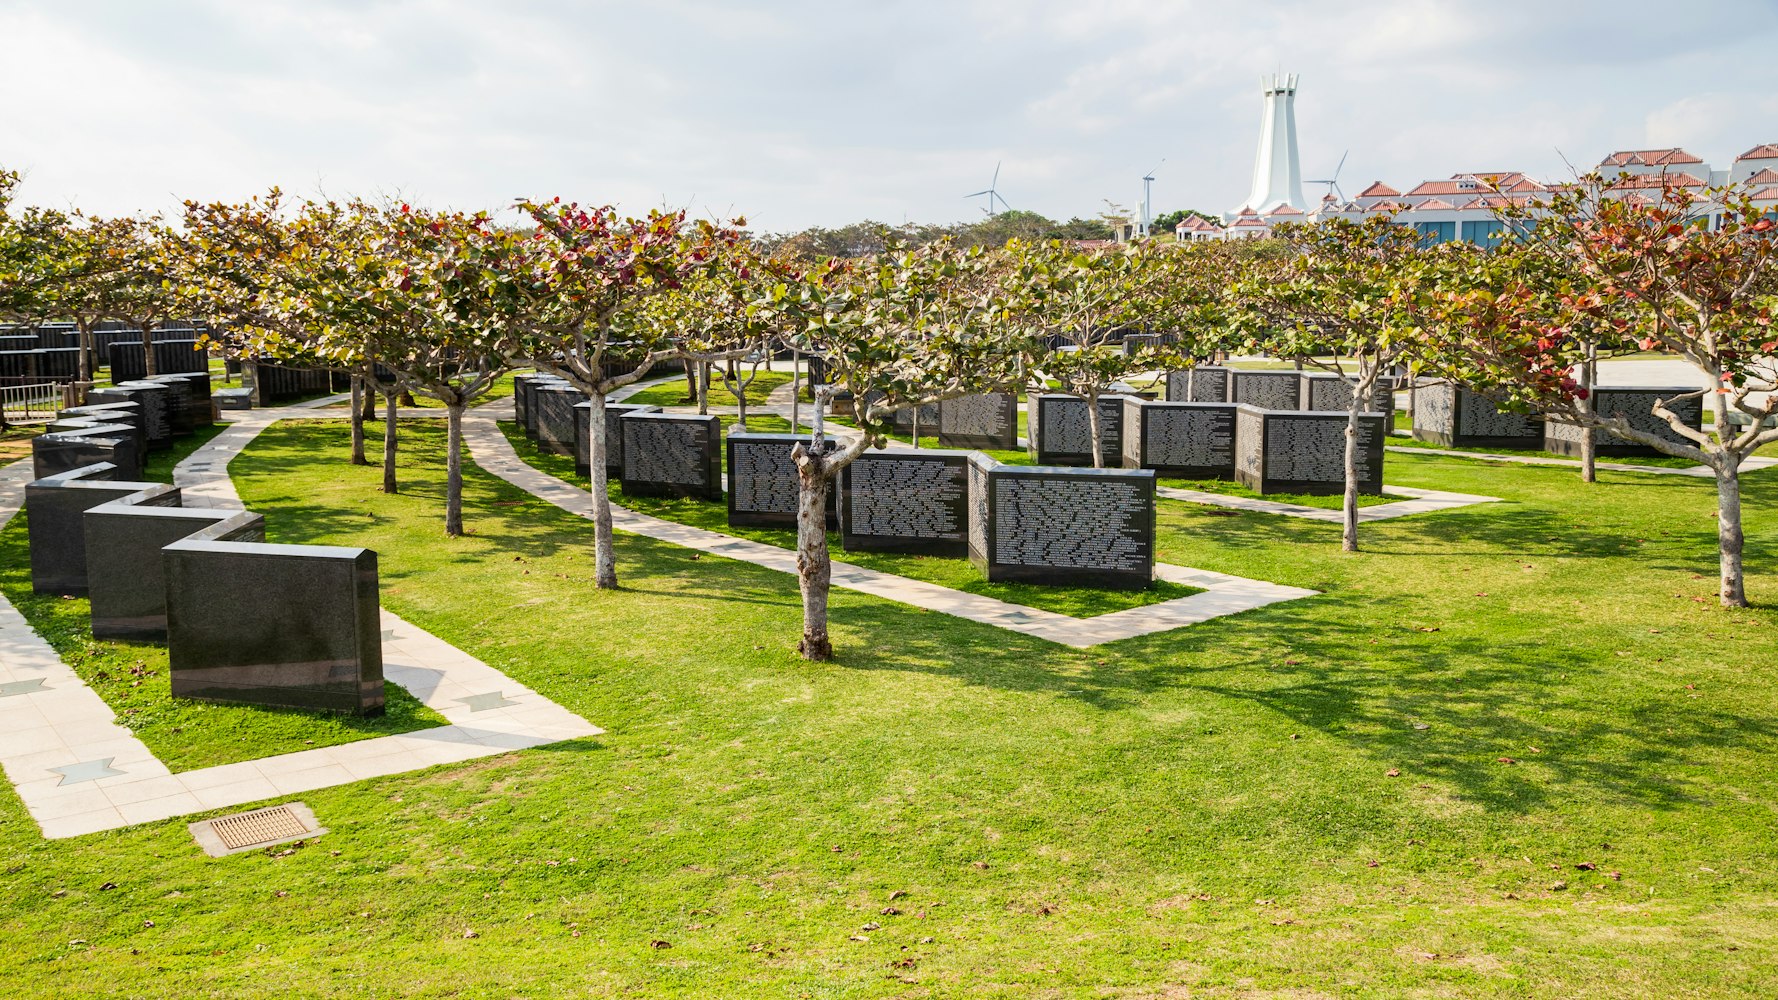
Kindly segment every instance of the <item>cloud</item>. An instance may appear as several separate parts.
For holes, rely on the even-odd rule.
[[[1398,2],[1154,3],[1150,0],[889,0],[871,5],[671,1],[649,4],[528,0],[491,5],[463,0],[178,0],[0,4],[0,164],[28,170],[25,199],[113,213],[176,208],[180,198],[238,198],[275,184],[300,193],[383,194],[466,207],[498,207],[518,195],[561,196],[643,210],[666,203],[710,214],[743,211],[766,230],[861,219],[945,221],[978,213],[965,198],[1004,160],[1000,187],[1013,205],[1059,216],[1096,214],[1105,198],[1133,203],[1142,171],[1167,158],[1155,184],[1156,207],[1224,208],[1245,194],[1259,114],[1257,76],[1280,68],[1303,75],[1297,106],[1305,173],[1321,177],[1349,149],[1341,186],[1350,192],[1379,177],[1397,186],[1477,167],[1561,175],[1563,153],[1583,165],[1626,145],[1681,143],[1720,166],[1741,149],[1778,138],[1778,116],[1762,66],[1778,31],[1778,12],[1704,0],[1676,20],[1658,3],[1577,4]]]

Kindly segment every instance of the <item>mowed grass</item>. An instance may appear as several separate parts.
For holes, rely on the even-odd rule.
[[[1146,590],[1111,590],[1093,587],[1066,587],[989,581],[965,558],[845,550],[840,532],[830,530],[828,541],[834,560],[936,584],[956,590],[1082,618],[1153,604],[1202,592],[1200,588],[1156,580]],[[791,529],[729,526],[726,501],[632,496],[623,492],[619,483],[607,485],[611,501],[643,514],[794,550],[797,533]],[[591,488],[588,477],[577,474],[571,458],[542,451],[515,423],[501,422],[501,428],[522,459],[537,469],[584,488]],[[749,419],[749,426],[756,431],[788,432],[788,421],[771,416]],[[723,416],[725,434],[732,425],[733,417]],[[727,449],[722,450],[725,471]]]
[[[625,398],[622,402],[630,404],[669,406],[696,406],[696,401],[690,394],[691,383],[681,374],[659,384],[647,386]],[[761,370],[743,389],[747,404],[751,407],[764,405],[771,392],[792,381],[792,373],[785,371]],[[717,373],[712,372],[707,404],[713,406],[738,406],[737,398]],[[743,369],[741,379],[745,380],[747,370]]]
[[[386,684],[386,712],[379,717],[363,718],[296,710],[278,710],[177,699],[171,695],[167,647],[161,643],[102,640],[92,637],[89,601],[84,597],[33,593],[29,563],[28,512],[21,512],[0,531],[0,592],[115,713],[118,724],[125,726],[174,772],[231,763],[443,725],[446,720],[396,684]],[[176,439],[172,449],[150,453],[144,467],[145,481],[172,482],[174,466],[226,428],[218,423]]]
[[[800,622],[793,579],[631,535],[617,541],[623,590],[592,589],[588,524],[470,469],[468,538],[444,539],[435,430],[407,433],[403,495],[383,496],[323,428],[276,427],[234,462],[242,492],[280,540],[366,544],[379,550],[387,606],[609,730],[603,737],[304,794],[331,833],[292,854],[203,858],[178,821],[46,843],[13,797],[0,794],[0,924],[7,928],[0,978],[14,996],[663,996],[872,997],[1769,996],[1777,951],[1774,791],[1778,480],[1747,476],[1753,611],[1715,608],[1709,484],[1611,471],[1585,487],[1570,472],[1391,454],[1390,482],[1506,497],[1506,502],[1361,527],[1364,554],[1337,552],[1338,525],[1162,503],[1163,559],[1322,590],[1324,595],[1083,652],[844,591],[834,593],[836,662],[807,665],[791,653]]]

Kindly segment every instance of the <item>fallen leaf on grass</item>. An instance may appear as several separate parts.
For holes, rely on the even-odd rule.
[[[868,943],[870,939],[867,937],[860,935],[852,935],[847,939],[855,942]]]
[[[1497,757],[1498,762],[1510,765],[1518,763],[1516,759],[1509,757],[1503,756],[1498,758]]]
[[[657,950],[668,949],[672,947],[670,942],[663,940],[656,939],[649,942],[650,947]]]
[[[1385,772],[1385,776],[1391,778],[1400,776],[1401,772],[1399,769],[1393,768]]]
[[[1597,869],[1597,864],[1590,862],[1582,862],[1576,864],[1574,867],[1579,870],[1593,871]]]

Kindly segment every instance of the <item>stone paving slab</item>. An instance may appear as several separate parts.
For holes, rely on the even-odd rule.
[[[1360,508],[1357,513],[1358,522],[1365,523],[1485,503],[1498,502],[1500,498],[1386,485],[1383,493],[1408,498],[1399,501]],[[1158,486],[1155,493],[1163,498],[1263,513],[1282,515],[1333,523],[1344,523],[1341,510],[1286,503],[1258,498],[1232,496],[1196,490]]]
[[[1157,566],[1157,577],[1206,588],[1201,594],[1085,619],[1003,601],[837,561],[833,565],[832,585],[1011,630],[1078,649],[1167,630],[1287,600],[1315,595],[1315,591],[1161,564]],[[571,513],[591,518],[593,505],[589,492],[524,464],[495,423],[503,415],[496,409],[478,409],[465,418],[464,437],[477,464],[487,471]],[[613,528],[796,575],[795,554],[792,550],[643,515],[612,504]]]
[[[70,837],[283,796],[602,733],[599,728],[475,658],[386,610],[382,611],[385,679],[405,687],[450,724],[432,729],[178,773],[171,772],[131,731],[117,723],[117,715],[28,625],[18,610],[0,595],[0,680],[10,693],[0,697],[0,766],[46,838]],[[215,508],[241,506],[226,472],[227,461],[271,422],[294,414],[252,410],[176,469],[174,476]],[[30,459],[0,469],[0,527],[18,512],[32,472]]]

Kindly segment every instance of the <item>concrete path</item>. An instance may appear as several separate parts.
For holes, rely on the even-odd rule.
[[[1314,591],[1160,563],[1156,568],[1157,578],[1204,589],[1201,594],[1084,619],[973,594],[834,560],[832,585],[1006,629],[1080,649],[1171,629],[1275,603],[1315,595]],[[571,513],[590,519],[593,505],[589,492],[526,465],[495,423],[511,414],[484,409],[473,412],[465,422],[464,436],[476,463],[488,472]],[[613,525],[619,530],[754,564],[794,576],[797,572],[793,550],[643,515],[612,504]]]
[[[1391,519],[1411,515],[1499,501],[1496,497],[1384,485],[1383,493],[1409,499],[1359,508],[1357,517],[1360,523]],[[1334,523],[1343,523],[1343,511],[1253,498],[1232,496],[1203,491],[1157,486],[1156,494],[1164,498],[1256,512],[1282,515]]]
[[[1581,463],[1577,460],[1557,457],[1511,455],[1482,452],[1395,445],[1385,445],[1387,451],[1405,454],[1435,455],[1476,460],[1532,465],[1566,467],[1578,469]],[[1596,469],[1614,471],[1683,476],[1693,478],[1714,479],[1714,471],[1705,466],[1675,467],[1596,461]],[[1778,466],[1778,458],[1748,457],[1742,461],[1741,472],[1745,473]]]

